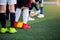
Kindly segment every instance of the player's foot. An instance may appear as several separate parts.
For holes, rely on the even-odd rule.
[[[34,21],[35,19],[31,17],[30,18],[29,16],[28,21]]]
[[[5,33],[9,30],[7,28],[1,28],[1,33]]]
[[[28,25],[23,23],[22,28],[23,29],[29,29],[32,28]]]
[[[18,23],[19,22],[14,22],[14,27],[16,28]]]
[[[9,27],[9,33],[16,33],[18,31],[16,29],[11,27],[10,29]]]
[[[40,12],[40,10],[36,11],[35,15],[39,14]]]
[[[40,14],[36,17],[40,18],[44,18],[44,14]]]

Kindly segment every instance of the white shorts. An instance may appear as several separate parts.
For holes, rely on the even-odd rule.
[[[16,4],[17,1],[15,0],[0,0],[0,5],[4,5],[8,4],[9,5]]]

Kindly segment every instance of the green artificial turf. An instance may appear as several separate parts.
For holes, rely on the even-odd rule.
[[[19,29],[17,29],[18,32],[14,34],[8,34],[10,33],[2,34],[0,32],[0,40],[60,40],[60,6],[54,5],[44,5],[44,12],[45,18],[39,19],[39,17],[38,19],[36,15],[34,18],[35,18],[35,21],[29,21],[28,24],[31,25],[31,28],[27,30]],[[9,26],[9,23],[8,20],[6,25]]]

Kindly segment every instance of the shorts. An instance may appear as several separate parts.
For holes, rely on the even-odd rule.
[[[16,4],[16,0],[0,0],[0,5],[7,5],[8,4],[9,5]]]
[[[22,7],[28,7],[29,1],[30,0],[17,0],[17,7],[21,8]]]

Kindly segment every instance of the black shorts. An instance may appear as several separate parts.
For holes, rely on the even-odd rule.
[[[29,0],[17,0],[17,7],[21,8],[21,7],[25,6],[23,7],[28,7],[29,3]]]

